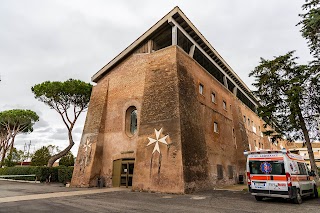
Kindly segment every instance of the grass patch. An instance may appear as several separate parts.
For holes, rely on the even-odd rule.
[[[248,188],[245,188],[241,191],[248,192],[249,191]],[[320,189],[320,188],[318,189],[319,191]]]
[[[320,195],[320,185],[317,190],[318,190],[318,194]]]

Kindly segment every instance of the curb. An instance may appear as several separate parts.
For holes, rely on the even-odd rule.
[[[40,183],[40,181],[34,181],[20,180],[8,179],[0,178],[1,181],[9,181],[14,182],[29,183]]]

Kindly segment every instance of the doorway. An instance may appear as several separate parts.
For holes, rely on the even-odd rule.
[[[112,183],[113,187],[125,187],[127,188],[132,186],[133,175],[134,171],[134,159],[119,159],[114,161],[113,162],[113,166]]]

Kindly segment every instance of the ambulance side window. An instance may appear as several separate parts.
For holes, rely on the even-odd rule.
[[[308,174],[307,171],[306,167],[304,163],[297,162],[299,169],[299,174],[302,175],[307,175]]]

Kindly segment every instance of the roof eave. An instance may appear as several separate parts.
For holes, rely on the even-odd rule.
[[[163,24],[167,22],[169,18],[173,16],[175,14],[180,11],[182,11],[177,6],[173,9],[166,15],[161,19],[154,25],[149,29],[142,35],[131,44],[124,50],[113,59],[107,64],[103,67],[96,73],[92,76],[91,80],[96,83],[105,75],[108,70],[112,67],[119,61],[132,51],[142,42],[147,38],[156,30]]]

